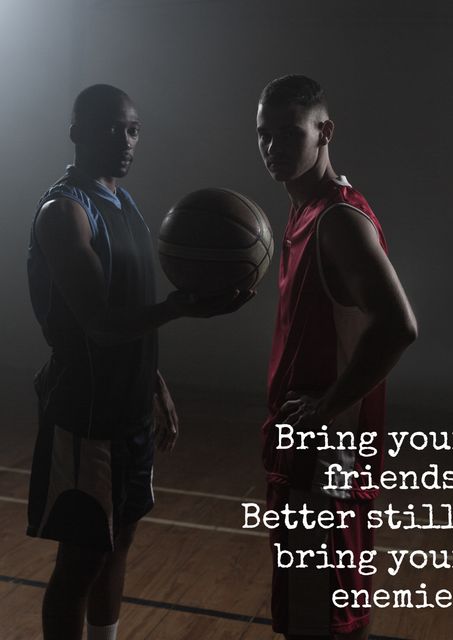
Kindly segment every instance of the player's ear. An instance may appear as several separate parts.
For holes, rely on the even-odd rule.
[[[79,144],[83,141],[82,130],[81,132],[81,127],[76,124],[71,124],[70,126],[69,133],[71,141],[75,144]]]
[[[332,120],[329,119],[319,123],[319,130],[320,128],[319,137],[319,142],[320,146],[324,146],[329,143],[333,136],[334,128],[334,124]]]

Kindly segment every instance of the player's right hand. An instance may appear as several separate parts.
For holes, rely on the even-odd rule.
[[[237,289],[234,289],[221,294],[204,297],[180,291],[175,291],[169,294],[167,298],[167,303],[171,304],[178,311],[178,315],[187,317],[200,318],[208,318],[220,315],[228,314],[236,311],[256,295],[256,290],[241,291]]]
[[[280,408],[278,416],[279,421],[283,420],[289,424],[295,429],[301,427],[305,429],[318,429],[325,424],[329,426],[332,422],[332,418],[327,417],[321,409],[322,405],[323,397],[314,397],[295,391],[289,391],[286,396],[284,404]]]

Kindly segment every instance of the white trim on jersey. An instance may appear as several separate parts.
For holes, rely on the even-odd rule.
[[[345,186],[352,187],[352,186],[348,181],[345,175],[340,175],[335,178],[332,179],[333,181],[334,182],[340,186]]]

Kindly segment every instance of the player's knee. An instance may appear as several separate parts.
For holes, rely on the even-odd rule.
[[[107,552],[93,549],[89,547],[82,547],[61,543],[59,547],[54,573],[55,579],[62,575],[75,590],[82,591],[87,588],[92,584],[103,567],[108,556]],[[67,579],[69,575],[70,580]]]
[[[121,528],[115,540],[115,552],[122,553],[127,553],[134,540],[135,532],[137,527],[137,523],[133,523],[132,525],[128,525]]]

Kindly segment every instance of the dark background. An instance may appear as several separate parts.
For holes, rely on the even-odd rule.
[[[233,316],[205,321],[181,320],[161,329],[161,369],[172,383],[263,396],[277,296],[276,281],[279,247],[288,211],[288,199],[282,187],[272,182],[262,164],[256,147],[255,116],[257,98],[263,86],[274,77],[292,72],[314,76],[326,89],[337,130],[331,148],[334,168],[367,196],[383,226],[389,242],[391,258],[413,304],[420,326],[420,337],[391,375],[390,405],[403,408],[406,422],[446,420],[450,414],[452,356],[451,229],[452,185],[448,155],[453,102],[452,79],[452,6],[443,1],[315,0],[0,0],[0,42],[2,189],[0,246],[2,395],[21,388],[28,394],[33,370],[46,358],[47,350],[31,311],[26,280],[26,251],[30,224],[38,197],[72,160],[72,147],[67,134],[72,100],[81,89],[96,82],[113,83],[128,92],[137,104],[144,124],[135,164],[125,182],[155,234],[168,207],[188,191],[207,186],[223,186],[241,191],[258,201],[269,216],[275,234],[277,255],[255,301]],[[162,275],[158,276],[161,297],[171,289]]]

